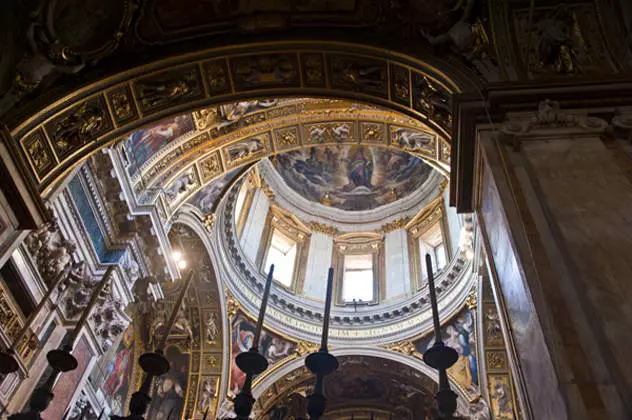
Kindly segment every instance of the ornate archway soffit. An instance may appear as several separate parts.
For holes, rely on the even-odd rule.
[[[149,167],[142,178],[138,177],[134,187],[134,194],[139,203],[148,204],[158,199],[163,201],[166,215],[174,214],[182,204],[209,183],[243,166],[276,154],[308,147],[347,144],[361,144],[407,151],[423,159],[446,176],[449,171],[450,145],[435,134],[410,125],[385,123],[385,118],[397,122],[392,115],[379,118],[375,112],[361,111],[345,111],[291,116],[277,121],[269,121],[214,139],[208,131],[202,132],[169,150]],[[187,187],[183,190],[175,187],[182,183],[185,178]],[[177,189],[179,194],[164,193]],[[159,189],[151,186],[165,186]],[[284,111],[282,107],[274,111]]]
[[[162,61],[111,77],[81,89],[46,108],[11,131],[22,158],[41,193],[87,156],[124,135],[166,117],[214,104],[236,101],[244,98],[290,96],[321,96],[350,98],[375,103],[404,113],[424,122],[443,137],[448,139],[451,122],[449,96],[460,89],[438,70],[422,62],[382,50],[342,43],[268,43],[231,50],[212,50]]]

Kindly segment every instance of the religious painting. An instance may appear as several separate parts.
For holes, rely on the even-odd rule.
[[[251,137],[228,146],[224,150],[225,155],[228,167],[234,167],[238,165],[265,155],[268,151],[270,147],[270,133],[265,133],[260,135]]]
[[[184,134],[193,130],[194,126],[193,120],[190,114],[186,114],[163,120],[159,123],[149,127],[141,129],[133,133],[125,140],[124,155],[124,159],[129,174],[134,175],[142,165],[146,162],[156,153],[173,140]]]
[[[339,396],[344,396],[350,400],[376,400],[389,393],[385,383],[377,377],[366,377],[365,375],[351,374],[348,372],[345,374],[333,376],[327,382],[326,395]]]
[[[234,318],[231,328],[232,335],[231,340],[231,368],[229,384],[229,393],[234,395],[238,394],[245,380],[245,375],[238,367],[235,362],[235,359],[240,352],[248,351],[251,347],[255,336],[256,323],[240,313]],[[259,345],[259,352],[265,356],[270,366],[271,366],[292,355],[296,350],[297,344],[289,341],[275,334],[263,329],[261,335]]]
[[[489,393],[491,402],[491,407],[494,419],[509,420],[514,419],[514,413],[513,402],[510,379],[509,375],[489,375],[488,378]]]
[[[94,355],[89,343],[85,336],[82,336],[77,343],[72,353],[77,360],[78,364],[77,368],[60,376],[53,389],[55,397],[45,411],[41,413],[42,420],[58,420],[62,418],[77,389],[80,387],[82,378],[90,361]],[[48,367],[40,380],[45,380],[51,372],[52,368]]]
[[[475,312],[469,308],[465,308],[458,314],[448,322],[442,326],[442,338],[444,343],[458,352],[459,357],[455,365],[448,370],[448,373],[453,379],[470,398],[474,398],[480,394],[477,351],[476,334],[475,326],[476,322]],[[423,354],[426,350],[434,345],[434,335],[431,334],[414,343],[416,348],[419,353]]]
[[[417,190],[426,182],[432,170],[424,161],[403,151],[396,151],[361,145],[337,145],[316,147],[293,151],[278,155],[273,159],[274,166],[287,185],[307,200],[320,203],[348,211],[364,211],[373,209],[405,197]]]
[[[212,415],[214,413],[219,390],[219,377],[215,376],[211,377],[202,378],[197,401],[197,412],[203,415],[208,412]]]
[[[181,352],[180,348],[173,346],[169,346],[166,351],[166,357],[170,364],[170,370],[165,374],[156,379],[153,388],[151,396],[152,398],[148,412],[147,420],[157,420],[180,419],[183,415],[187,386],[189,367],[189,355]]]
[[[199,187],[200,184],[198,178],[195,166],[193,165],[176,177],[164,190],[164,197],[171,206],[177,203],[189,193]]]
[[[102,389],[106,397],[110,404],[111,414],[122,416],[125,406],[134,363],[134,352],[133,339],[134,331],[131,323],[124,332],[114,358],[110,363],[106,374],[107,378],[103,384]]]
[[[188,203],[199,209],[204,214],[211,212],[217,200],[226,187],[231,184],[240,170],[236,169],[214,180],[207,185],[195,194],[192,198],[188,200]]]

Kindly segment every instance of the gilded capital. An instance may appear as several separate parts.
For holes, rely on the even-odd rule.
[[[309,225],[310,230],[313,232],[317,232],[325,234],[332,237],[336,236],[341,233],[336,227],[316,222],[311,222]]]
[[[402,229],[403,228],[407,225],[408,220],[407,216],[402,218],[398,219],[395,220],[384,224],[377,232],[382,232],[385,234],[387,234],[398,229]]]

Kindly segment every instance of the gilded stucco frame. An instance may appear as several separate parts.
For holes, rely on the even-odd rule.
[[[409,253],[409,259],[413,262],[409,264],[411,280],[413,290],[417,291],[422,289],[425,285],[422,278],[422,268],[419,242],[418,238],[439,222],[445,250],[446,254],[446,261],[450,262],[453,256],[449,234],[449,229],[447,225],[445,204],[442,196],[439,196],[423,209],[413,218],[406,225]]]
[[[265,221],[265,225],[259,245],[256,261],[256,265],[261,273],[266,275],[267,269],[264,265],[266,260],[271,243],[274,230],[277,229],[284,234],[297,242],[297,252],[291,284],[289,288],[275,280],[275,284],[291,293],[297,295],[302,292],[305,279],[308,254],[311,235],[310,229],[297,218],[285,210],[273,204],[270,209]]]

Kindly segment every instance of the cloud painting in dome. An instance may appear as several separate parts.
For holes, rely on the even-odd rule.
[[[189,201],[190,204],[198,208],[204,214],[212,211],[213,206],[222,192],[236,177],[241,169],[238,168],[211,182],[195,194]]]
[[[189,113],[164,120],[152,126],[138,130],[130,135],[125,142],[125,152],[128,169],[128,173],[132,175],[159,150],[178,137],[194,129],[193,119]]]
[[[423,185],[433,169],[420,159],[404,152],[359,145],[336,146],[318,147],[293,151],[276,156],[273,160],[273,164],[287,185],[308,200],[350,211],[370,210],[408,196]]]

